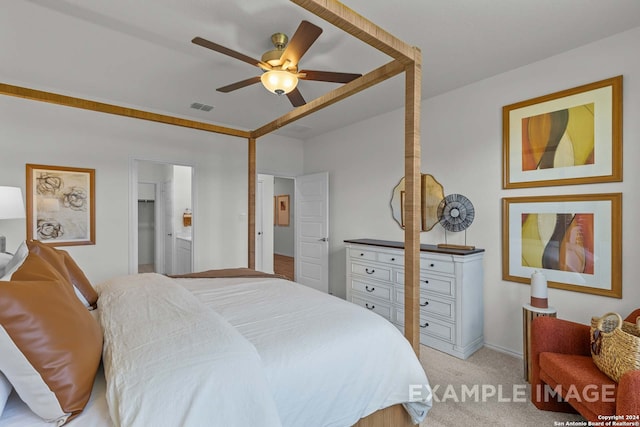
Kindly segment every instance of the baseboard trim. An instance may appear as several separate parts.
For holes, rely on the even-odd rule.
[[[515,352],[511,350],[501,346],[493,344],[490,344],[485,342],[485,347],[517,358],[522,359],[523,359],[523,354],[518,352]]]

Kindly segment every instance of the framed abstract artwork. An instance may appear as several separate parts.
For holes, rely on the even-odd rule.
[[[26,164],[27,216],[27,239],[37,240],[54,246],[87,245],[95,244],[95,169],[90,169]]]
[[[618,298],[622,298],[622,193],[519,197],[503,198],[502,209],[503,222],[502,239],[502,260],[503,280],[529,284],[532,272],[541,271],[548,279],[548,287]]]
[[[289,195],[288,194],[284,195],[279,195],[276,197],[277,215],[277,224],[280,226],[289,226],[290,222],[290,216]]]
[[[503,189],[622,181],[622,75],[612,78],[535,98],[503,107]]]

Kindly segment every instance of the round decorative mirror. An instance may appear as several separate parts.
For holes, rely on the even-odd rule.
[[[438,222],[438,218],[437,214],[438,206],[444,197],[444,188],[431,174],[421,174],[422,193],[421,202],[422,207],[421,211],[422,217],[422,231],[430,231]],[[400,227],[404,229],[404,207],[405,181],[404,176],[398,184],[394,187],[390,204],[393,219],[397,222]]]

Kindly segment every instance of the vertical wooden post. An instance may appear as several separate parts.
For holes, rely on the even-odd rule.
[[[418,48],[415,48],[415,61],[406,67],[405,74],[406,78],[405,87],[405,236],[405,336],[409,341],[418,356],[420,352],[420,316],[419,303],[420,281],[420,242],[421,220],[421,160],[420,127],[421,77],[421,54]]]
[[[248,138],[248,237],[248,268],[255,268],[255,215],[256,207],[255,203],[256,197],[256,184],[257,180],[256,167],[256,138]]]

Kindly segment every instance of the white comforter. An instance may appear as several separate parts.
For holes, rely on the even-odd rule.
[[[99,286],[100,322],[104,331],[104,348],[103,361],[107,383],[107,400],[114,425],[127,427],[170,426],[281,426],[273,396],[266,381],[260,358],[254,346],[216,312],[206,307],[190,293],[170,279],[156,274],[143,274],[109,281]]]
[[[430,388],[424,371],[409,344],[394,326],[379,316],[350,303],[286,280],[254,278],[212,279],[171,279],[155,274],[142,274],[114,279],[98,287],[100,316],[105,338],[104,361],[108,405],[115,426],[277,426],[350,426],[363,417],[388,406],[403,403],[416,424],[423,420],[431,405]]]

